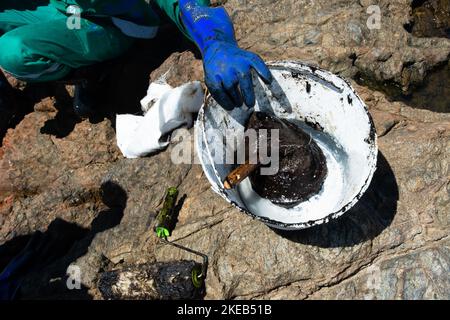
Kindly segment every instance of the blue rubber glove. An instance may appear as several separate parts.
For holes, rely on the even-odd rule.
[[[187,31],[199,48],[203,56],[206,85],[214,98],[221,106],[228,110],[239,107],[244,103],[251,108],[255,105],[255,94],[252,80],[251,69],[255,70],[265,83],[272,82],[272,75],[263,60],[257,55],[239,48],[234,33],[232,22],[225,9],[221,7],[215,8],[207,7],[197,4],[196,0],[179,0],[181,19]]]

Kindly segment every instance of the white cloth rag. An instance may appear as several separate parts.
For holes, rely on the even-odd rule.
[[[144,116],[126,115],[117,115],[116,120],[116,135],[118,147],[126,158],[135,158],[142,157],[165,148],[170,142],[170,133],[174,130],[182,126],[192,127],[194,119],[192,114],[199,111],[203,103],[204,96],[204,92],[200,82],[190,82],[176,88],[172,87],[162,80],[150,84],[146,97],[141,100],[141,105],[144,112]]]

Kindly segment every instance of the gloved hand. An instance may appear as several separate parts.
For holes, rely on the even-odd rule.
[[[223,107],[228,110],[239,107],[244,103],[251,108],[255,105],[255,95],[252,80],[251,69],[255,70],[265,83],[272,82],[272,75],[262,59],[257,54],[240,49],[235,38],[232,22],[224,8],[212,8],[199,5],[196,0],[179,0],[181,19],[187,31],[199,48],[203,56],[203,60],[206,84],[215,100]]]

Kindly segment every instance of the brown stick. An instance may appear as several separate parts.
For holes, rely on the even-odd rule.
[[[245,179],[252,173],[260,167],[260,164],[252,164],[246,163],[241,165],[232,171],[225,179],[223,183],[225,188],[225,189],[230,190],[234,188],[241,182]]]

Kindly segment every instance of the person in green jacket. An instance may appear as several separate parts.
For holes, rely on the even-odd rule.
[[[224,8],[211,8],[209,0],[50,0],[50,4],[39,6],[33,5],[34,1],[29,0],[15,1],[5,0],[0,3],[0,65],[2,69],[16,78],[29,82],[42,82],[59,80],[69,77],[76,69],[118,57],[128,50],[136,38],[152,39],[157,33],[161,20],[156,12],[164,12],[186,36],[197,44],[203,56],[205,73],[205,81],[214,98],[226,109],[238,107],[244,103],[252,107],[255,103],[251,74],[252,68],[268,83],[271,79],[270,72],[260,57],[253,53],[240,49],[237,44],[231,21]],[[93,111],[89,103],[88,84],[76,85],[74,109],[82,117]],[[0,70],[0,109],[7,109],[5,93],[9,88],[4,76]],[[28,8],[22,10],[19,6]]]

